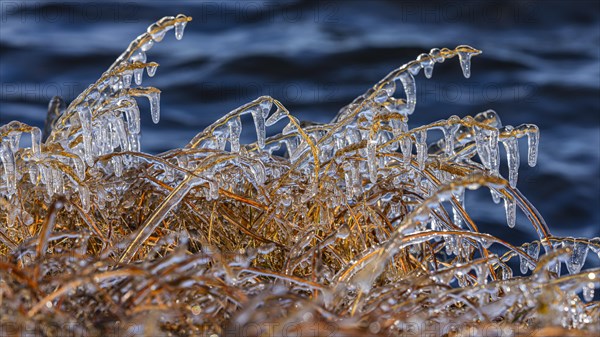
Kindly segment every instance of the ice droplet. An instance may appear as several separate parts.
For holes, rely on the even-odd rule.
[[[147,57],[146,53],[142,50],[136,50],[129,59],[131,63],[139,62],[144,63],[147,61]]]
[[[342,239],[346,239],[350,234],[350,229],[346,223],[338,228],[338,230],[336,234],[336,237]]]
[[[407,70],[408,68],[408,72],[414,76],[417,76],[422,68],[419,62],[414,62],[410,64],[409,63]]]
[[[257,250],[258,253],[264,255],[268,254],[275,250],[277,246],[276,245],[275,243],[269,242],[271,243],[267,243],[258,247]]]
[[[153,77],[155,74],[158,66],[155,65],[151,65],[146,67],[146,70],[149,77]]]
[[[427,54],[423,53],[418,56],[417,60],[420,64],[420,66],[424,69],[424,73],[427,79],[431,78],[433,70],[434,64],[435,63],[433,59]]]
[[[154,45],[154,41],[151,39],[150,39],[139,48],[143,51],[147,51],[150,50],[153,46]]]
[[[440,49],[436,48],[432,48],[434,49],[431,49],[429,54],[433,59],[435,62],[439,63],[443,63],[445,60],[441,53]]]
[[[592,282],[588,282],[590,283],[584,284],[582,291],[583,293],[583,297],[586,302],[591,302],[593,299],[595,291],[594,283]]]
[[[157,42],[161,42],[165,35],[166,31],[166,30],[157,25],[158,24],[154,24],[149,27],[148,28],[148,32],[151,36],[154,41]]]
[[[179,22],[175,23],[175,36],[177,40],[181,40],[183,38],[184,30],[186,26],[187,22],[185,21],[181,22]]]

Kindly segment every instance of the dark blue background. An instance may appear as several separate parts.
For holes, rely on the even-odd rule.
[[[493,108],[500,114],[505,124],[536,123],[542,131],[538,167],[527,168],[524,145],[522,149],[522,167],[518,186],[540,211],[556,235],[600,236],[600,6],[598,1],[501,1],[434,1],[424,5],[419,1],[362,1],[279,2],[238,1],[216,2],[150,1],[138,3],[2,1],[0,28],[0,125],[14,119],[42,127],[48,100],[58,94],[70,100],[96,80],[137,35],[162,16],[184,13],[193,17],[182,41],[175,41],[172,32],[149,52],[149,59],[161,64],[154,79],[145,78],[144,84],[156,86],[162,90],[162,117],[159,125],[153,125],[144,101],[142,148],[154,153],[181,146],[222,114],[260,95],[270,95],[280,100],[297,116],[304,120],[329,122],[339,108],[361,94],[390,71],[433,47],[452,47],[468,44],[483,50],[484,54],[474,59],[472,77],[464,80],[457,59],[436,65],[432,79],[428,80],[421,74],[417,79],[419,94],[417,108],[409,123],[412,127],[455,115],[464,116]],[[472,192],[467,195],[467,207],[482,229],[509,239],[531,237],[532,229],[521,216],[514,230],[508,231],[501,206],[492,205],[489,195]],[[253,132],[244,132],[246,142],[254,141]]]

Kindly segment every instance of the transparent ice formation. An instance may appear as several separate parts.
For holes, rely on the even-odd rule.
[[[123,325],[143,332],[221,336],[255,324],[271,323],[271,335],[282,335],[288,322],[298,322],[298,330],[323,325],[356,334],[400,335],[421,324],[455,325],[458,335],[470,336],[494,324],[526,331],[550,327],[599,333],[597,289],[600,285],[600,269],[586,267],[587,260],[600,258],[600,239],[554,237],[540,214],[517,188],[521,138],[527,137],[527,164],[536,165],[540,130],[534,125],[503,126],[497,113],[491,110],[462,118],[455,116],[411,128],[407,120],[417,107],[416,81],[422,68],[425,78],[432,77],[434,65],[455,57],[467,79],[471,72],[471,58],[481,51],[465,45],[452,49],[435,49],[398,68],[340,110],[331,123],[304,125],[276,99],[264,95],[222,116],[182,147],[156,156],[140,151],[140,114],[149,113],[156,124],[160,118],[160,89],[142,86],[144,75],[153,76],[159,64],[148,61],[148,52],[172,29],[179,40],[190,17],[180,15],[161,19],[140,35],[102,76],[75,99],[53,123],[48,137],[43,143],[41,129],[15,121],[1,126],[0,166],[0,332],[8,321],[16,331],[68,326],[72,335],[112,335]],[[494,201],[504,203],[508,227],[533,226],[537,236],[517,247],[485,232],[469,214],[465,196],[478,189],[489,190]],[[241,144],[242,128],[255,130],[256,142]],[[136,99],[149,99],[150,111],[140,111]],[[31,136],[31,147],[20,147],[21,136]],[[241,115],[250,115],[253,125],[243,125]],[[436,131],[444,134],[438,142],[429,140]],[[508,178],[500,175],[500,165],[507,165]],[[500,142],[506,151],[506,159],[500,158]]]

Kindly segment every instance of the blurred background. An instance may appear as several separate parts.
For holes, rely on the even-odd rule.
[[[541,130],[540,155],[535,169],[526,166],[526,139],[521,140],[521,167],[518,186],[545,218],[555,235],[600,237],[600,1],[430,1],[236,1],[52,2],[3,0],[0,4],[0,125],[16,119],[42,128],[48,102],[52,96],[59,95],[69,102],[100,76],[133,39],[145,31],[147,26],[164,16],[182,13],[192,16],[182,41],[176,41],[172,32],[149,52],[149,60],[160,64],[156,77],[144,79],[144,84],[161,88],[161,123],[152,124],[146,100],[139,101],[142,112],[142,150],[154,153],[185,145],[194,135],[225,113],[261,95],[270,95],[279,100],[302,120],[329,122],[340,108],[361,94],[390,71],[432,49],[467,44],[483,50],[483,54],[473,59],[471,79],[464,79],[456,59],[435,66],[432,79],[417,76],[418,103],[408,125],[414,127],[453,115],[466,116],[492,108],[499,113],[504,124],[535,123]],[[512,241],[532,236],[532,230],[522,215],[515,229],[508,231],[502,206],[492,204],[489,194],[467,193],[466,205],[481,229]],[[246,132],[245,142],[254,142],[254,133]]]

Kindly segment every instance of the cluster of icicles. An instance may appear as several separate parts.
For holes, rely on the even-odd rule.
[[[159,64],[147,61],[146,52],[172,28],[179,40],[190,17],[180,15],[161,19],[140,35],[104,74],[69,105],[53,123],[50,135],[43,143],[40,129],[14,121],[1,127],[0,254],[0,331],[18,335],[33,329],[48,335],[120,335],[124,333],[222,336],[299,335],[310,330],[315,335],[395,335],[417,331],[431,335],[478,335],[491,326],[507,336],[547,327],[599,332],[599,302],[594,300],[594,289],[600,286],[600,269],[583,267],[588,255],[600,255],[600,239],[552,237],[542,217],[516,187],[520,160],[518,139],[528,137],[527,164],[536,165],[539,134],[536,125],[503,126],[493,110],[462,118],[454,117],[410,129],[407,123],[416,106],[415,78],[421,70],[430,79],[434,65],[457,56],[465,78],[470,76],[470,59],[481,52],[471,47],[435,49],[396,69],[340,111],[330,124],[303,126],[278,100],[263,96],[223,116],[191,140],[187,146],[157,155],[140,152],[140,114],[135,97],[148,98],[153,122],[159,122],[160,90],[141,86],[145,72],[152,77]],[[509,227],[515,226],[519,208],[528,220],[518,226],[533,226],[539,236],[519,247],[480,231],[464,207],[464,191],[487,188],[496,203],[503,202]],[[243,114],[252,116],[257,142],[240,144]],[[508,180],[499,175],[501,142],[507,152]],[[265,129],[283,120],[287,123],[279,134],[267,138]],[[21,134],[31,134],[31,147],[19,147]],[[435,131],[444,134],[438,142],[427,141]],[[402,91],[405,98],[393,97]]]

